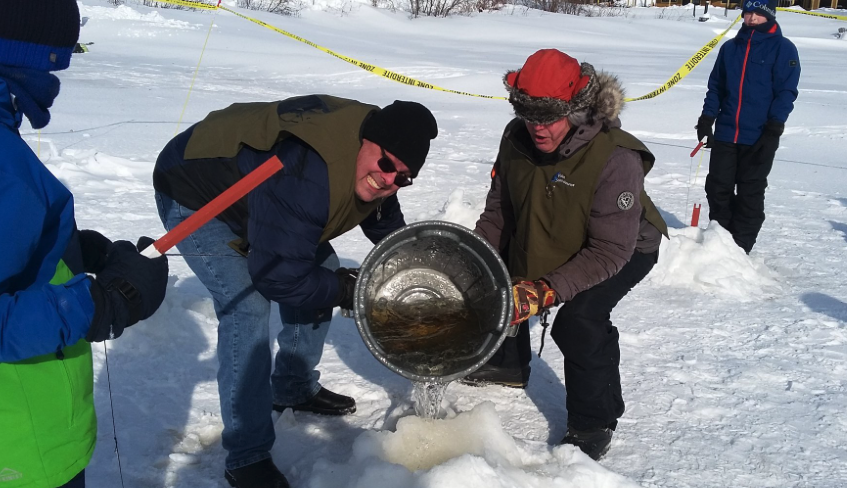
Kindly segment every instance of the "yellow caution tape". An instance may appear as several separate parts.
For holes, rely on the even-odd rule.
[[[730,26],[717,36],[710,41],[699,50],[663,85],[652,92],[637,98],[626,98],[625,101],[628,102],[649,99],[653,98],[665,92],[671,88],[684,78],[716,47],[719,42],[727,33],[741,18],[740,14]]]
[[[175,137],[179,132],[179,128],[187,107],[196,79],[210,36],[217,16],[217,10],[216,8],[209,24],[209,27],[206,38],[203,45],[197,65],[193,74],[184,105],[176,126]],[[220,4],[220,0],[219,0],[218,5]]]
[[[776,10],[788,12],[807,15],[821,17],[843,21],[847,21],[847,16],[842,16],[824,13],[815,12],[811,12],[803,10],[785,8],[781,8],[781,7]]]
[[[508,100],[507,97],[483,95],[448,89],[389,70],[342,55],[298,36],[254,18],[247,16],[221,5],[213,5],[187,0],[155,0],[161,3],[168,3],[212,10],[220,9],[303,43],[367,71],[397,82],[412,86],[468,96],[497,100]],[[684,64],[664,85],[650,93],[636,98],[625,98],[626,102],[636,101],[654,98],[668,90],[684,78],[703,60],[734,25],[741,19],[740,14],[727,29],[707,43]]]
[[[391,80],[408,85],[462,95],[482,98],[493,99],[507,100],[507,97],[501,97],[475,94],[443,88],[414,78],[345,56],[323,47],[305,39],[256,19],[249,17],[225,7],[221,6],[220,8],[240,17],[272,30],[317,49],[365,70]]]
[[[362,69],[394,81],[408,85],[462,95],[490,99],[509,100],[505,97],[482,95],[448,89],[370,64],[340,54],[293,34],[254,18],[242,14],[221,5],[212,5],[186,0],[155,0],[161,3],[169,3],[173,4],[213,10],[220,9],[284,35],[290,38],[306,44]]]
[[[216,5],[207,4],[195,1],[185,0],[154,0],[160,3],[166,3],[184,6],[194,8],[211,10],[215,10],[219,7]]]

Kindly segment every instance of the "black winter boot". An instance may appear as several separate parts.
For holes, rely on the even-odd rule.
[[[286,479],[274,464],[271,459],[266,459],[256,463],[232,470],[225,470],[225,478],[232,487],[239,488],[291,488]]]
[[[274,404],[273,409],[280,412],[290,408],[295,411],[303,411],[326,415],[347,415],[355,412],[357,407],[353,398],[335,393],[322,387],[317,394],[307,401],[293,406]]]
[[[612,429],[607,427],[600,427],[583,430],[577,430],[569,426],[566,435],[563,439],[560,444],[570,444],[575,446],[595,461],[599,459],[609,451],[612,435]]]
[[[511,368],[495,366],[489,364],[485,364],[474,372],[458,380],[460,383],[472,386],[496,385],[514,388],[523,389],[527,386],[531,368],[529,365],[522,368]]]

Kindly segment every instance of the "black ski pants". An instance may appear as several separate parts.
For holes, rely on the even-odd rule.
[[[579,431],[596,427],[616,427],[617,419],[624,413],[624,402],[622,397],[619,367],[620,357],[619,336],[610,319],[611,312],[620,300],[649,273],[657,261],[659,252],[644,254],[636,251],[628,263],[615,275],[593,287],[578,294],[559,309],[551,327],[551,336],[565,357],[564,369],[567,398],[568,424]],[[523,322],[516,338],[508,338],[488,363],[496,366],[514,368],[527,366],[532,358],[528,322]]]
[[[708,175],[706,179],[705,188],[709,209],[709,219],[715,221],[731,233],[736,243],[749,254],[755,243],[759,232],[765,220],[764,203],[767,178],[772,168],[775,152],[764,147],[760,149],[752,146],[722,142],[714,142],[711,152]]]

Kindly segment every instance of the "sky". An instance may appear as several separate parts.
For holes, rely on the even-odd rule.
[[[653,99],[628,103],[621,117],[624,128],[644,141],[658,158],[644,185],[671,228],[655,269],[616,308],[612,318],[621,335],[623,392],[627,407],[607,454],[598,464],[570,446],[558,446],[567,423],[562,356],[549,339],[541,357],[534,356],[527,390],[448,385],[438,421],[415,418],[411,382],[386,369],[368,352],[351,319],[334,316],[320,368],[322,385],[357,399],[357,413],[339,418],[289,412],[275,416],[274,460],[296,488],[481,487],[842,487],[847,485],[847,291],[843,277],[847,230],[847,119],[847,41],[834,36],[845,22],[779,11],[783,32],[798,46],[802,68],[799,96],[781,139],[766,198],[767,219],[751,256],[744,255],[724,230],[710,223],[703,189],[709,151],[690,157],[714,52],[673,88]],[[325,93],[383,106],[397,99],[420,101],[434,112],[440,128],[419,179],[398,194],[408,221],[446,220],[472,227],[483,205],[502,129],[513,115],[507,102],[422,89],[390,81],[224,11],[217,13],[148,8],[134,2],[117,8],[102,0],[83,0],[81,42],[92,43],[60,76],[63,85],[48,127],[38,132],[25,125],[20,132],[50,170],[74,192],[79,228],[93,228],[116,240],[164,234],[154,204],[151,171],[159,150],[176,134],[212,111],[236,102],[281,100],[291,96]],[[347,56],[446,88],[482,95],[505,96],[501,78],[539,48],[556,48],[617,76],[631,97],[657,89],[702,46],[727,27],[738,13],[713,8],[711,18],[701,23],[689,8],[631,8],[619,17],[575,17],[512,7],[467,16],[410,19],[409,14],[349,1],[315,1],[293,17],[241,12]],[[94,345],[99,441],[87,474],[90,487],[224,487],[220,413],[216,383],[216,321],[210,297],[179,256],[172,256],[167,300],[153,317],[128,329],[119,340]],[[333,241],[344,267],[358,267],[372,247],[357,229]],[[693,204],[703,204],[698,227],[690,227]],[[540,326],[531,326],[534,351],[540,346]],[[115,451],[113,424],[118,439],[120,466]]]

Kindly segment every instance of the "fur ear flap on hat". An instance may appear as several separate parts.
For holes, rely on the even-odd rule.
[[[513,107],[516,116],[530,123],[549,124],[568,117],[572,125],[576,126],[597,121],[611,121],[618,117],[624,106],[625,95],[622,85],[616,76],[603,72],[596,72],[592,64],[582,63],[580,67],[580,76],[590,78],[583,88],[573,95],[570,101],[555,97],[535,96],[521,89],[520,70],[508,71],[504,77],[504,84],[510,95],[509,100]]]
[[[625,102],[625,92],[619,80],[616,76],[603,72],[598,72],[597,78],[598,89],[590,116],[592,120],[599,121],[610,121],[616,119],[620,114],[623,109]]]

